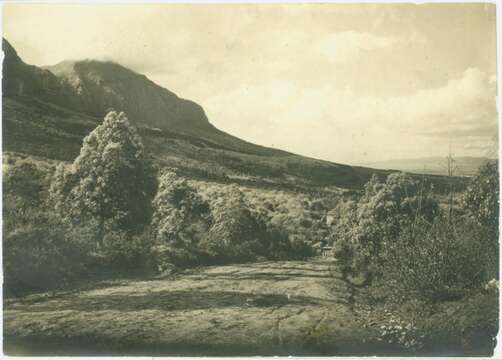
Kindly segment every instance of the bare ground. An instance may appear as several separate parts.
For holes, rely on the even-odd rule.
[[[300,261],[268,262],[209,267],[169,277],[140,280],[121,280],[100,283],[90,289],[46,295],[39,294],[6,301],[4,305],[4,351],[10,355],[50,354],[55,355],[122,355],[345,355],[400,354],[402,349],[389,347],[378,340],[378,330],[364,325],[364,319],[353,310],[352,291],[337,270],[336,262],[318,259],[306,262]]]

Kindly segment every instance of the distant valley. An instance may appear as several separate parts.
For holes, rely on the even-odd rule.
[[[384,161],[365,163],[362,165],[377,169],[396,170],[420,174],[425,173],[425,174],[446,175],[448,174],[448,163],[446,155],[445,157],[430,157],[406,159],[395,159]],[[453,174],[456,176],[471,176],[475,174],[480,167],[488,162],[496,160],[485,157],[453,157],[454,162],[453,169],[454,169]]]

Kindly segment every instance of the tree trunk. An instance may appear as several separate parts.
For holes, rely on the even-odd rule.
[[[104,219],[102,218],[100,218],[99,223],[97,241],[97,249],[99,250],[101,247],[103,241],[104,235]]]

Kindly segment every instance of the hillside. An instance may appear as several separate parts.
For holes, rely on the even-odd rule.
[[[279,186],[292,189],[333,186],[343,188],[360,189],[373,173],[385,174],[389,172],[360,167],[356,167],[308,158],[283,151],[252,144],[220,131],[209,122],[201,106],[191,101],[180,98],[172,92],[159,86],[144,76],[115,63],[90,60],[80,61],[66,61],[44,69],[24,63],[15,50],[7,41],[3,39],[3,47],[5,54],[3,72],[3,115],[4,151],[8,151],[71,162],[77,155],[83,138],[98,124],[109,109],[125,111],[130,119],[139,129],[149,153],[159,165],[176,167],[190,177],[237,182],[262,186]],[[440,177],[431,177],[432,181],[442,187],[444,179]]]
[[[218,130],[210,124],[201,106],[191,101],[180,98],[170,91],[159,86],[144,76],[115,63],[88,60],[80,61],[66,61],[44,69],[24,63],[12,46],[4,38],[3,49],[5,54],[3,76],[4,96],[10,97],[33,98],[57,105],[82,114],[100,119],[112,108],[126,112],[130,120],[138,126],[142,126],[179,132],[207,139],[240,151],[251,152],[262,155],[287,154],[278,150],[269,149],[249,143]]]

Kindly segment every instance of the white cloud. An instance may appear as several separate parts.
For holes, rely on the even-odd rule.
[[[344,62],[350,60],[359,55],[363,52],[388,47],[398,43],[401,39],[394,37],[388,37],[375,35],[368,33],[364,33],[352,31],[345,31],[330,34],[321,39],[317,45],[318,49],[323,55],[327,56],[330,61],[335,62]]]
[[[450,80],[445,86],[433,89],[421,90],[411,95],[396,97],[389,99],[377,99],[373,108],[369,110],[389,125],[396,124],[396,119],[400,118],[399,125],[404,130],[408,129],[447,134],[454,134],[463,129],[472,130],[485,126],[496,125],[496,109],[495,104],[496,84],[492,82],[487,74],[476,68],[468,68],[459,79]]]
[[[495,103],[496,86],[489,75],[475,68],[469,68],[457,79],[452,80],[440,87],[432,89],[423,89],[409,95],[392,97],[358,96],[349,89],[339,90],[329,84],[319,88],[303,88],[290,81],[275,81],[254,86],[243,86],[227,93],[209,98],[203,103],[210,120],[217,126],[238,136],[261,144],[278,146],[294,152],[340,162],[361,162],[372,158],[376,159],[438,155],[437,151],[447,152],[449,145],[468,155],[492,142],[497,130],[497,117]]]

